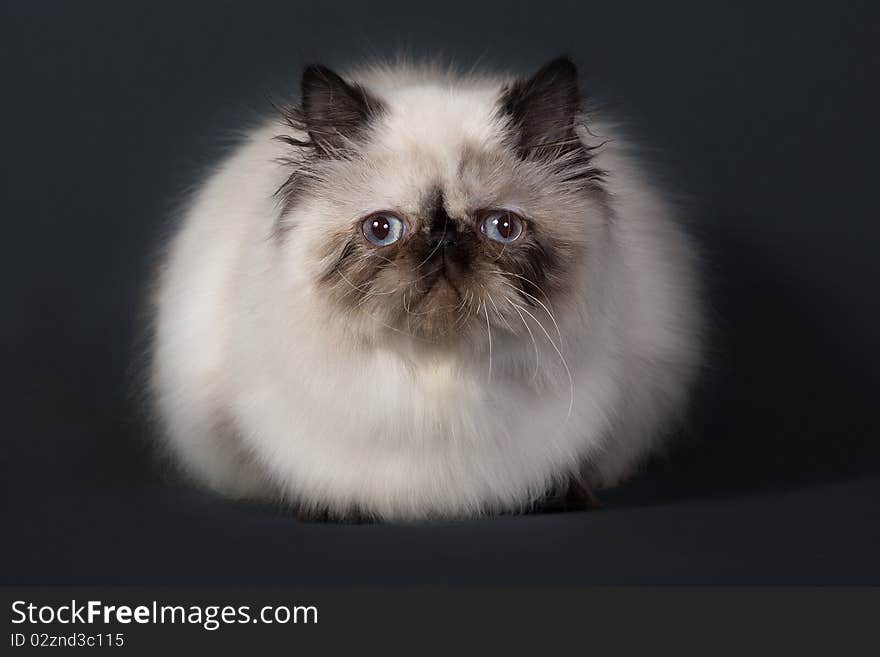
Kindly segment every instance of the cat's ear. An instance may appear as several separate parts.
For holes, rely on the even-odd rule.
[[[347,82],[335,72],[325,66],[309,66],[304,70],[301,85],[302,121],[318,154],[331,157],[345,151],[349,144],[360,136],[369,126],[371,120],[383,111],[381,102],[374,98],[361,86]]]
[[[545,65],[532,76],[515,82],[503,90],[501,98],[501,111],[510,118],[513,144],[522,157],[540,159],[569,151],[578,146],[575,125],[580,107],[581,99],[578,87],[577,70],[573,62],[566,58],[558,58]]]

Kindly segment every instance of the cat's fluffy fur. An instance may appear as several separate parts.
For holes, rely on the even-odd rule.
[[[701,315],[694,248],[673,219],[673,211],[611,127],[581,107],[573,65],[557,59],[529,79],[464,76],[413,65],[370,68],[343,79],[318,66],[304,74],[302,101],[256,131],[204,184],[168,248],[158,280],[151,386],[169,450],[192,478],[228,496],[282,500],[301,510],[392,519],[451,517],[524,509],[572,479],[597,487],[617,483],[658,446],[682,412],[700,361]],[[483,209],[499,207],[523,216],[528,232],[519,243],[492,244],[473,222]],[[396,211],[410,223],[401,245],[373,249],[360,232],[362,218],[377,210]],[[467,262],[459,267],[436,237],[441,216],[444,236],[452,229]]]

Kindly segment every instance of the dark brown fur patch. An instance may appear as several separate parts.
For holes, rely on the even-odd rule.
[[[363,134],[370,121],[384,111],[383,104],[359,85],[347,82],[332,70],[323,66],[309,66],[304,71],[301,84],[302,97],[299,115],[302,125],[309,134],[312,146],[319,156],[335,157],[344,152],[351,142]]]
[[[281,162],[292,168],[292,173],[276,192],[281,200],[281,215],[286,214],[307,190],[308,182],[313,176],[305,175],[315,160],[350,157],[353,145],[366,137],[373,122],[386,111],[383,103],[358,84],[350,83],[328,68],[321,66],[309,66],[304,70],[301,83],[301,100],[299,104],[277,107],[283,122],[296,135],[282,134],[275,138],[294,148],[294,157],[282,158]],[[284,225],[279,221],[276,234],[284,234]]]
[[[569,265],[580,257],[577,249],[553,236],[537,225],[528,226],[521,242],[506,244],[494,242],[482,235],[479,226],[483,213],[477,212],[463,216],[451,216],[447,213],[442,192],[435,190],[426,194],[426,202],[413,222],[408,234],[400,243],[381,248],[368,246],[356,225],[350,234],[340,233],[332,242],[325,257],[331,262],[319,281],[336,303],[350,312],[364,312],[399,330],[434,341],[454,337],[477,312],[481,304],[486,304],[486,288],[501,289],[503,296],[496,298],[506,313],[516,314],[503,299],[510,297],[513,303],[538,308],[564,290],[571,280]]]
[[[510,144],[522,159],[558,164],[558,174],[566,181],[580,181],[588,188],[599,189],[605,175],[603,171],[592,165],[592,152],[602,144],[592,147],[584,144],[577,133],[576,127],[582,118],[582,98],[578,88],[576,66],[568,58],[558,58],[545,65],[531,77],[517,81],[503,91],[500,101],[500,111],[511,120]]]

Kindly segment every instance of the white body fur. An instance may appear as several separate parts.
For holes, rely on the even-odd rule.
[[[170,246],[157,289],[152,387],[170,450],[194,479],[228,496],[282,500],[344,514],[355,507],[383,519],[457,517],[525,507],[588,462],[597,485],[612,485],[625,476],[656,447],[682,411],[700,361],[699,338],[701,323],[694,251],[661,196],[642,178],[638,165],[614,138],[596,153],[595,162],[608,173],[609,215],[590,224],[591,255],[580,272],[575,302],[554,310],[559,332],[548,316],[521,316],[532,336],[525,341],[492,326],[466,348],[425,350],[403,334],[376,326],[351,326],[329,313],[313,282],[315,266],[308,255],[326,231],[320,220],[320,198],[292,211],[297,226],[280,249],[272,237],[279,211],[275,193],[290,171],[278,162],[290,149],[272,138],[281,131],[275,123],[256,130],[203,186]],[[464,142],[498,141],[499,128],[493,114],[499,80],[457,86],[402,72],[373,72],[366,82],[389,106],[391,126],[378,138],[388,150],[403,149],[413,140],[423,145],[418,162],[391,171],[353,213],[384,207],[415,168],[452,181]],[[384,335],[367,346],[351,335],[367,331]],[[591,131],[607,138],[610,128],[591,122]]]

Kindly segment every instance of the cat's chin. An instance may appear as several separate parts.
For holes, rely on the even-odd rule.
[[[439,312],[433,315],[413,317],[404,320],[401,330],[409,334],[416,340],[448,346],[465,341],[471,333],[471,323],[468,318],[464,316],[464,310],[461,314],[453,311]]]

